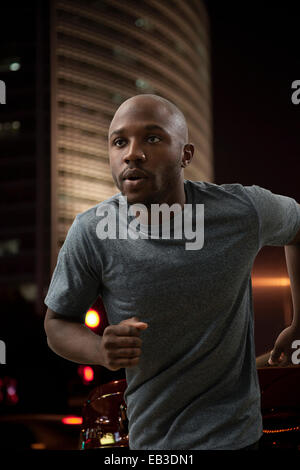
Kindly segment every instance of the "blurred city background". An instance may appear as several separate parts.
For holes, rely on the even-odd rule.
[[[259,1],[139,0],[58,0],[48,1],[30,0],[26,2],[11,2],[1,6],[0,78],[6,85],[6,102],[0,109],[0,188],[1,193],[0,256],[0,339],[5,358],[0,365],[0,431],[2,448],[71,449],[78,447],[82,420],[82,407],[89,394],[99,385],[125,378],[124,369],[113,373],[102,367],[80,366],[60,358],[48,348],[43,324],[46,307],[44,301],[60,247],[76,214],[119,192],[111,178],[107,150],[107,129],[116,109],[128,97],[142,93],[156,93],[176,103],[186,116],[190,132],[190,139],[195,145],[195,159],[185,171],[185,179],[210,181],[219,184],[228,183],[255,184],[300,201],[299,168],[299,133],[300,107],[292,103],[292,82],[300,78],[300,60],[297,47],[300,7],[291,2],[275,6]],[[252,275],[255,321],[256,354],[259,358],[271,350],[278,334],[292,319],[292,303],[283,247],[264,247],[256,258]],[[90,313],[90,327],[100,335],[108,322],[100,297]],[[287,405],[281,389],[276,398],[278,407]],[[285,428],[299,432],[298,420]],[[299,405],[295,397],[289,405],[296,409]]]

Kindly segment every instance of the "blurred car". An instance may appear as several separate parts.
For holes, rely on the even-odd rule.
[[[260,444],[261,449],[277,448],[294,449],[300,450],[300,367],[296,366],[288,367],[269,367],[265,361],[261,361],[262,367],[257,368],[261,391],[261,406],[264,432]],[[126,405],[124,399],[124,392],[126,388],[126,379],[119,379],[99,386],[91,391],[84,404],[82,412],[83,423],[80,435],[80,450],[89,449],[115,447],[129,447],[128,430],[128,423],[126,413]]]
[[[128,422],[126,414],[126,406],[123,395],[127,385],[125,379],[121,379],[112,381],[106,384],[101,385],[92,390],[88,396],[83,406],[82,416],[83,420],[83,425],[80,435],[80,449],[89,449],[113,447],[128,447]]]

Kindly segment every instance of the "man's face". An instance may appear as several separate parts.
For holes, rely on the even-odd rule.
[[[119,108],[111,123],[109,131],[109,153],[111,172],[116,185],[125,197],[126,195],[128,204],[142,203],[148,206],[152,203],[170,203],[174,197],[182,180],[182,160],[184,140],[178,131],[178,123],[170,111],[163,105],[155,100],[140,99],[132,100]],[[125,173],[133,169],[138,171],[127,179]],[[139,176],[141,178],[133,180]]]

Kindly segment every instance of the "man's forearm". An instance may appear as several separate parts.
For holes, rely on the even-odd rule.
[[[81,364],[93,364],[102,365],[100,354],[100,346],[102,338],[90,330],[86,325],[65,320],[53,318],[49,320],[45,326],[45,330],[47,335],[47,341],[49,346],[55,353],[64,358],[73,362]]]
[[[292,323],[296,326],[300,328],[300,244],[296,244],[294,245],[285,245],[285,253],[287,268],[290,280],[290,284],[292,297],[293,307],[293,319]]]

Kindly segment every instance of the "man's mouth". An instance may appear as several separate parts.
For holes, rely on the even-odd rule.
[[[134,176],[130,177],[124,178],[124,180],[133,181],[135,181],[141,179],[146,179],[143,177],[137,176]]]
[[[132,169],[128,168],[124,173],[123,175],[124,187],[128,189],[129,190],[142,187],[145,183],[145,182],[148,178],[148,175],[141,169],[136,168],[132,168]]]
[[[127,177],[129,178],[125,178],[124,181],[125,187],[126,187],[130,188],[128,189],[137,188],[144,185],[147,178],[143,177]]]

